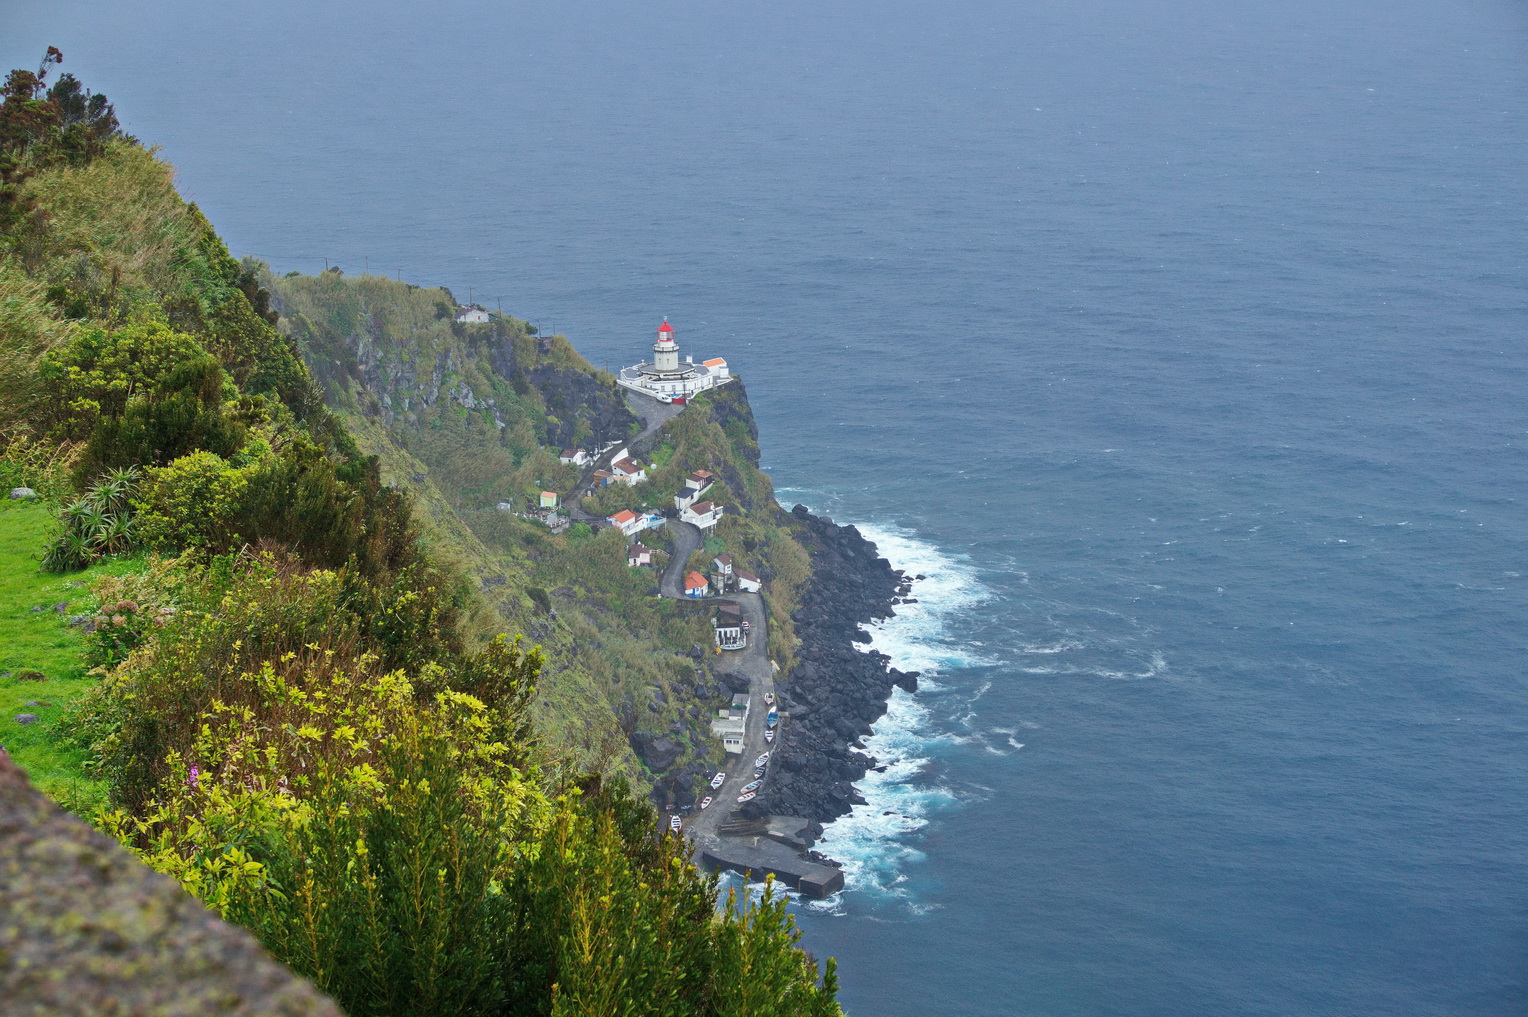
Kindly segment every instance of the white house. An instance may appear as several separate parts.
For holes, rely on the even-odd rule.
[[[738,567],[733,570],[738,590],[744,592],[761,592],[762,582],[758,575],[744,568]]]
[[[631,486],[646,480],[646,474],[645,467],[634,459],[627,457],[612,462],[611,469],[617,480]]]
[[[684,577],[684,596],[698,599],[706,596],[709,589],[709,583],[701,573],[692,570]]]
[[[645,517],[638,515],[630,510],[623,510],[606,518],[608,523],[618,529],[629,538],[647,527],[647,521]]]
[[[560,463],[581,467],[591,461],[587,451],[581,448],[575,449],[565,449],[560,452],[559,457]]]
[[[717,718],[712,721],[711,728],[713,735],[722,738],[726,753],[740,753],[743,748],[750,702],[750,697],[745,694],[738,694],[733,697],[731,708],[718,710]]]
[[[687,475],[684,486],[674,499],[675,508],[681,512],[688,508],[706,492],[714,484],[714,475],[708,471],[699,470]]]
[[[726,651],[740,650],[745,648],[747,643],[746,631],[743,627],[743,615],[739,605],[732,603],[725,603],[719,606],[716,614],[712,621],[716,646],[720,649]]]
[[[640,543],[634,543],[628,546],[627,557],[628,566],[633,567],[650,566],[653,562],[653,551]]]
[[[475,306],[459,308],[455,316],[455,321],[462,323],[487,323],[490,319],[490,315],[485,309]]]
[[[713,528],[724,514],[724,507],[709,501],[704,501],[690,505],[681,512],[681,520],[692,524],[703,530]]]

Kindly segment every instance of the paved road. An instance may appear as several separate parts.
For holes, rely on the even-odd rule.
[[[674,548],[671,559],[665,570],[660,586],[663,595],[677,599],[684,597],[683,580],[686,565],[690,558],[704,544],[704,536],[697,526],[682,521],[671,519],[666,523],[673,537]]]
[[[742,753],[729,758],[726,767],[727,780],[718,791],[706,791],[716,799],[709,809],[692,811],[685,823],[685,831],[692,837],[715,835],[717,825],[739,806],[736,800],[742,786],[754,780],[754,761],[762,752],[774,748],[764,738],[769,707],[764,701],[764,694],[774,692],[773,670],[768,653],[768,622],[767,609],[760,593],[741,592],[720,597],[706,597],[704,602],[727,601],[738,603],[749,626],[747,646],[743,650],[725,652],[716,664],[723,669],[736,671],[748,677],[751,703]],[[704,534],[692,524],[671,520],[668,524],[674,539],[674,554],[660,584],[664,596],[683,598],[682,583],[686,561],[703,544]]]
[[[637,435],[614,446],[586,466],[572,492],[561,500],[574,521],[595,522],[603,519],[586,512],[581,505],[582,499],[590,493],[594,472],[599,469],[609,469],[614,452],[628,448],[655,433],[666,423],[684,411],[685,404],[664,404],[653,398],[623,388],[628,408],[640,419],[645,420],[645,426]]]

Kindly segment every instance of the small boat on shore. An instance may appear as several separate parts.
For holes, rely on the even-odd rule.
[[[726,776],[725,772],[718,772],[712,779],[709,786],[713,789],[717,789],[725,782]]]
[[[699,808],[704,811],[712,802],[713,798],[707,795],[700,803]]]
[[[737,797],[737,801],[740,803],[746,802],[755,798],[756,796],[756,792],[748,792]]]
[[[755,763],[755,767],[763,767],[767,765],[770,757],[770,752],[766,751],[766,752],[757,757]]]
[[[679,832],[682,827],[682,823],[681,818],[677,815],[673,815],[670,820],[670,829],[675,832]]]
[[[774,729],[766,730],[764,737],[767,743],[771,743],[774,739],[775,735]]]
[[[746,785],[741,789],[743,793],[756,792],[763,784],[763,779],[757,779]]]
[[[772,691],[766,691],[763,696],[764,700],[767,705],[773,705],[776,697]]]

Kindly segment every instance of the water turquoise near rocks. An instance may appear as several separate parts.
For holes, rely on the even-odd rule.
[[[1528,851],[1524,435],[1528,28],[1520,5],[1297,1],[1254,8],[1170,0],[1101,6],[994,2],[725,5],[373,5],[366,15],[283,0],[221,9],[172,0],[154,14],[96,0],[70,8],[23,0],[7,9],[6,66],[30,66],[51,43],[176,163],[180,182],[237,250],[310,272],[332,262],[451,286],[567,334],[600,365],[634,363],[662,317],[744,377],[761,429],[765,462],[788,497],[880,536],[895,564],[928,577],[876,644],[930,665],[916,696],[898,692],[870,744],[891,764],[861,787],[869,804],[828,832],[849,866],[849,890],[802,918],[810,950],[839,956],[848,1011],[877,1015],[1508,1014],[1528,1009]]]

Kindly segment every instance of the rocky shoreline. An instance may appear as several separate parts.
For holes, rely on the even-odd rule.
[[[744,816],[793,815],[810,821],[806,832],[815,840],[825,823],[848,813],[853,805],[864,801],[852,787],[878,762],[857,747],[884,713],[893,687],[915,690],[917,675],[892,668],[887,655],[868,649],[865,625],[892,616],[894,604],[909,593],[912,580],[893,567],[853,525],[841,526],[798,505],[790,512],[797,522],[796,536],[811,554],[813,575],[793,620],[800,640],[796,665],[777,681],[785,733],[772,761],[770,778],[757,798],[740,809]]]

